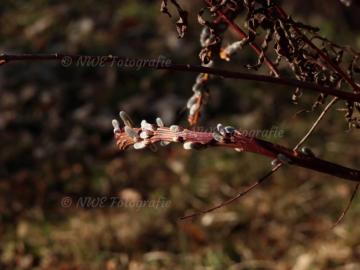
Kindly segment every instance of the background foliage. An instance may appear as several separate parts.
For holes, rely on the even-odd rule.
[[[359,269],[360,231],[359,227],[360,199],[356,199],[344,222],[332,231],[328,230],[341,211],[349,196],[352,184],[338,179],[300,169],[283,168],[267,183],[236,203],[193,221],[181,222],[178,218],[196,208],[206,208],[225,199],[270,169],[270,161],[258,156],[214,149],[198,152],[186,152],[178,146],[165,147],[155,154],[149,151],[117,151],[113,142],[111,119],[117,116],[119,110],[126,110],[138,122],[145,118],[152,122],[159,115],[168,124],[175,122],[184,108],[196,75],[142,69],[138,71],[112,68],[61,67],[58,63],[14,63],[0,68],[0,269],[289,269]],[[196,22],[196,12],[202,4],[201,0],[183,3],[190,12],[188,35],[180,41],[169,19],[159,12],[159,1],[97,1],[91,0],[74,2],[33,0],[29,1],[3,1],[0,11],[0,52],[63,52],[77,54],[111,54],[131,58],[156,58],[162,54],[176,63],[199,63],[197,56],[200,46],[198,40],[200,28]],[[276,126],[286,131],[284,137],[269,139],[291,147],[306,131],[321,110],[294,116],[297,111],[310,108],[315,95],[307,93],[299,105],[291,105],[291,91],[262,84],[228,80],[211,83],[211,97],[206,113],[206,126],[213,126],[219,122],[244,129],[269,129]],[[359,3],[347,8],[336,1],[294,1],[283,6],[294,18],[319,27],[324,36],[341,44],[348,44],[359,50]],[[307,144],[321,157],[355,168],[360,168],[358,130],[348,131],[339,104],[322,123]],[[172,205],[165,209],[97,208],[93,209],[63,208],[60,203],[64,196],[70,196],[75,201],[82,196],[115,196],[127,200],[167,198]],[[243,62],[255,57],[248,51],[244,51],[225,68],[243,70]]]

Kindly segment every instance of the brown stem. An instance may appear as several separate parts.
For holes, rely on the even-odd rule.
[[[223,77],[228,78],[264,82],[274,84],[290,86],[311,90],[318,93],[323,93],[337,97],[346,100],[354,102],[360,102],[360,94],[346,92],[312,83],[297,80],[289,78],[277,78],[269,76],[230,71],[221,69],[185,64],[164,64],[152,65],[144,62],[144,67],[169,70],[200,73],[206,73]],[[101,59],[104,62],[111,62],[115,59],[122,59],[116,56],[96,56],[74,55],[69,55],[54,53],[56,54],[4,54],[0,55],[0,64],[5,64],[14,61],[44,61],[53,60],[62,61],[63,65],[65,60],[70,60],[75,66],[78,59],[86,58],[88,61]]]
[[[159,69],[166,69],[180,71],[191,72],[206,73],[223,77],[228,78],[247,80],[254,81],[265,82],[273,84],[283,85],[297,87],[304,89],[312,90],[314,92],[320,93],[324,93],[330,95],[346,100],[356,102],[360,102],[360,94],[351,93],[342,91],[332,88],[326,87],[312,83],[302,81],[283,77],[279,78],[263,75],[252,74],[239,72],[235,72],[221,69],[205,67],[201,66],[187,65],[174,64],[166,67],[159,67]]]

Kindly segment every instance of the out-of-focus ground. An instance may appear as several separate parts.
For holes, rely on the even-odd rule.
[[[191,221],[179,221],[182,215],[218,204],[270,170],[270,160],[251,154],[241,154],[229,150],[213,149],[197,152],[184,150],[178,145],[162,148],[156,153],[147,150],[118,152],[113,142],[111,120],[117,117],[120,110],[126,110],[138,124],[143,118],[153,122],[156,116],[161,116],[167,124],[172,124],[185,105],[196,75],[172,72],[145,70],[124,70],[110,67],[100,68],[62,67],[58,62],[14,63],[0,67],[0,269],[291,269],[296,270],[319,269],[360,269],[360,197],[356,198],[344,221],[333,230],[328,230],[344,208],[354,183],[301,169],[286,166],[266,183],[235,203]],[[36,53],[55,52],[104,55],[112,54],[130,58],[156,58],[162,54],[177,63],[199,63],[197,56],[199,49],[198,37],[200,29],[195,19],[202,2],[185,3],[191,14],[189,34],[179,41],[171,21],[159,11],[160,1],[37,1],[3,1],[0,8],[0,52]],[[214,82],[211,86],[211,96],[202,125],[213,126],[219,122],[243,129],[270,129],[274,126],[284,130],[284,137],[267,139],[291,147],[303,136],[322,109],[293,117],[301,109],[309,109],[316,96],[307,92],[298,106],[291,103],[291,91],[283,87],[229,80]],[[287,1],[283,7],[298,20],[320,27],[323,35],[341,44],[360,49],[359,20],[359,3],[347,8],[334,0],[314,1]],[[345,105],[340,101],[306,143],[321,157],[359,169],[359,131],[348,131],[341,109]],[[82,197],[99,198],[117,197],[124,201],[161,200],[171,203],[165,208],[108,207],[75,207]],[[244,71],[243,65],[255,59],[250,52],[245,51],[234,58],[234,62],[221,64],[228,69]],[[72,198],[72,207],[62,206],[63,198]],[[184,116],[180,123],[186,124]]]

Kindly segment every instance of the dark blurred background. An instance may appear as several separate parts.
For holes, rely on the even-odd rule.
[[[154,153],[148,150],[119,152],[114,145],[111,121],[123,109],[138,123],[143,119],[153,122],[156,116],[161,116],[167,125],[179,120],[185,126],[187,118],[181,115],[197,75],[163,71],[122,69],[107,67],[64,67],[55,62],[17,62],[0,67],[0,269],[292,269],[360,269],[360,216],[360,199],[356,198],[344,222],[333,230],[329,230],[348,200],[353,184],[336,178],[297,168],[285,167],[259,188],[233,204],[191,221],[179,221],[180,217],[197,209],[208,208],[226,199],[271,169],[270,160],[251,154],[241,154],[228,150],[184,151],[180,145],[171,145]],[[59,53],[101,55],[111,54],[129,58],[158,58],[161,54],[176,63],[199,63],[198,54],[200,47],[198,40],[200,29],[196,17],[203,1],[181,1],[190,13],[188,34],[180,41],[170,18],[159,12],[160,1],[54,1],[35,0],[31,1],[2,1],[0,9],[0,53]],[[285,132],[283,137],[266,139],[291,147],[303,136],[322,109],[295,116],[297,111],[310,109],[317,95],[306,93],[298,105],[291,104],[291,91],[286,88],[232,80],[224,81],[216,80],[210,85],[211,95],[201,125],[210,127],[219,122],[243,129],[270,129],[276,126]],[[296,19],[321,28],[322,35],[338,43],[359,49],[360,4],[355,3],[348,9],[337,0],[307,1],[294,0],[284,3],[283,8]],[[345,105],[339,102],[327,116],[307,143],[320,157],[355,168],[360,168],[359,149],[359,131],[349,131],[341,110]],[[115,196],[125,201],[154,200],[161,198],[171,203],[167,208],[95,207],[76,207],[76,202],[85,196],[95,198]],[[221,66],[233,70],[246,71],[242,65],[256,60],[250,51],[246,50]],[[73,201],[72,207],[63,207],[60,202],[69,196]],[[228,35],[228,42],[236,40],[234,36]]]

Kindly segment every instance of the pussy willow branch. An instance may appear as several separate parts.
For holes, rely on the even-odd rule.
[[[280,162],[275,166],[268,172],[245,189],[237,193],[230,198],[223,202],[210,208],[203,210],[199,210],[195,213],[183,216],[181,219],[193,218],[203,214],[211,212],[230,204],[238,199],[242,197],[254,189],[261,184],[271,176],[283,166],[283,163]],[[324,117],[333,104],[335,104],[338,99],[334,98],[324,109],[318,117],[312,126],[304,136],[297,144],[293,149],[294,151],[299,149],[303,144],[309,137]],[[343,218],[350,207],[351,202],[352,202],[359,185],[357,182],[355,189],[351,198],[349,201],[348,205],[340,216],[335,224],[340,223]]]
[[[135,149],[145,148],[158,142],[168,144],[172,142],[182,142],[185,149],[200,149],[208,147],[223,147],[232,148],[241,152],[250,152],[262,155],[270,158],[279,160],[281,162],[328,174],[334,176],[353,181],[360,182],[360,171],[344,167],[318,158],[311,154],[291,149],[259,139],[245,135],[231,127],[223,127],[219,124],[214,132],[199,132],[186,129],[177,126],[165,127],[162,125],[151,125],[144,120],[141,125],[141,128],[136,128],[126,120],[124,122],[126,126],[120,129],[118,122],[113,120],[115,138],[119,149],[123,150],[133,145]]]
[[[245,80],[263,82],[280,85],[299,87],[303,89],[307,89],[319,93],[323,93],[335,96],[341,99],[356,102],[360,102],[360,94],[352,93],[338,90],[311,83],[289,78],[277,78],[269,76],[230,71],[222,69],[186,64],[175,64],[157,65],[153,66],[147,63],[144,67],[156,69],[160,69],[177,71],[201,73],[206,73],[226,78],[238,79]],[[46,61],[53,60],[60,61],[67,58],[72,60],[74,63],[83,57],[91,61],[91,59],[98,60],[100,56],[70,55],[54,53],[56,54],[4,54],[0,55],[0,66],[15,61]],[[103,56],[104,62],[112,62],[117,56]],[[118,59],[122,59],[119,56]]]
[[[235,23],[231,20],[219,9],[216,12],[218,16],[230,26],[232,30],[236,33],[243,39],[247,39],[248,37],[246,33]],[[280,77],[280,73],[276,67],[269,58],[265,55],[264,56],[264,62],[275,76],[276,77]],[[263,53],[261,48],[256,44],[252,42],[249,44],[253,51],[259,56]],[[205,3],[210,7],[212,7],[212,2],[208,0],[204,0]]]

